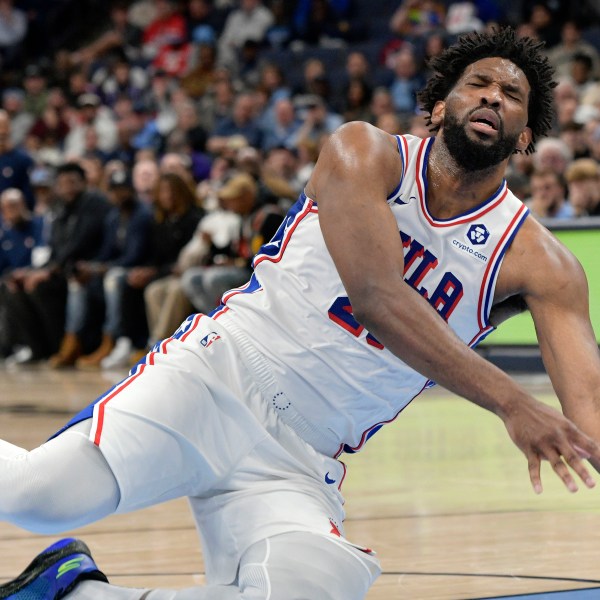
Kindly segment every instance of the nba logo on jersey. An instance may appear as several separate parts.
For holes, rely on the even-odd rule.
[[[469,229],[466,235],[469,242],[473,245],[482,246],[486,244],[490,235],[488,230],[485,225],[481,224],[473,224]]]
[[[212,345],[212,343],[220,339],[220,335],[219,335],[215,332],[211,332],[205,336],[200,342],[201,345],[205,348],[207,348]]]

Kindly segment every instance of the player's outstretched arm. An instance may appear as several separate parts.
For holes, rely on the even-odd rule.
[[[506,273],[521,289],[521,293],[533,317],[544,363],[564,412],[580,429],[596,440],[600,442],[600,354],[589,316],[589,298],[587,281],[583,269],[575,257],[553,236],[535,220],[528,219],[506,258],[507,268]],[[600,472],[600,462],[592,457],[591,463]],[[500,279],[498,285],[505,285]]]
[[[324,147],[307,188],[307,193],[318,201],[320,225],[328,248],[350,299],[355,317],[388,349],[414,369],[456,393],[495,413],[503,419],[513,440],[528,458],[534,489],[542,491],[535,466],[543,459],[556,463],[556,456],[563,457],[589,487],[594,485],[582,462],[581,456],[591,456],[600,461],[600,448],[561,414],[537,401],[499,369],[479,356],[458,338],[430,305],[403,280],[403,252],[396,222],[385,200],[400,180],[400,164],[392,137],[364,123],[350,123],[334,133]],[[557,473],[571,490],[576,489],[572,476],[557,465]]]

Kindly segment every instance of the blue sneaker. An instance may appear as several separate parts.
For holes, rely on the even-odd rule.
[[[19,600],[57,600],[64,597],[68,593],[83,579],[91,579],[108,582],[107,578],[98,568],[92,558],[89,548],[82,541],[72,538],[65,538],[55,543],[39,554],[19,576],[13,580],[0,586],[0,599]]]

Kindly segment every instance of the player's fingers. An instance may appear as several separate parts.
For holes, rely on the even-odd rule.
[[[562,458],[559,452],[553,449],[546,452],[545,454],[545,458],[551,465],[554,471],[563,482],[569,491],[573,493],[579,490],[570,472]]]
[[[540,474],[540,460],[539,456],[535,455],[530,455],[528,458],[528,466],[530,478],[533,488],[536,494],[541,494],[543,490]]]
[[[571,469],[575,471],[588,488],[592,488],[596,485],[594,480],[585,466],[579,453],[577,447],[574,446],[573,449],[563,454],[564,459]]]

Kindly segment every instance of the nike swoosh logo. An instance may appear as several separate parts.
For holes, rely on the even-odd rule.
[[[336,483],[336,480],[329,477],[329,472],[327,472],[325,476],[325,482],[328,484],[332,484]]]

